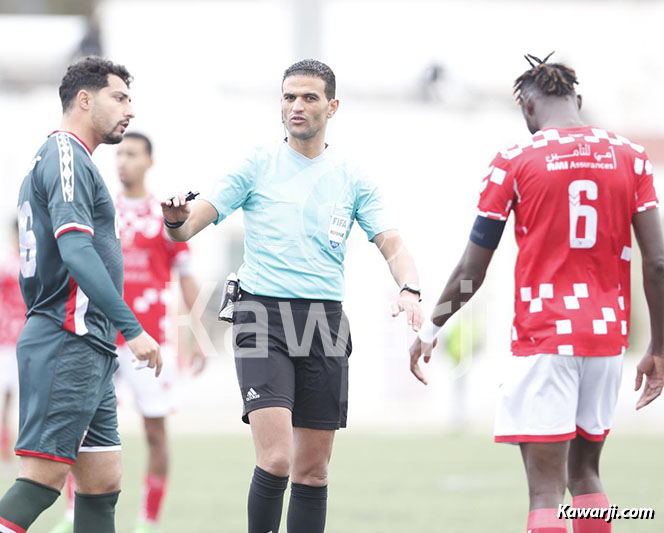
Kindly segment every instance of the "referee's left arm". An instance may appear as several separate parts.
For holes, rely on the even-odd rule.
[[[387,262],[393,277],[400,288],[407,286],[419,286],[419,276],[412,255],[405,247],[398,231],[394,230],[388,230],[374,236],[373,241],[379,249]],[[423,319],[419,295],[407,290],[401,290],[397,300],[392,304],[392,316],[396,317],[400,312],[406,312],[408,323],[416,333],[420,329]]]

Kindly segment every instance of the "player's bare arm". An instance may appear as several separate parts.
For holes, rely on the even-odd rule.
[[[162,211],[166,225],[166,231],[171,239],[178,242],[183,242],[188,240],[217,219],[218,214],[215,208],[208,202],[204,200],[187,201],[187,193],[181,192],[170,198],[161,202]],[[176,227],[169,227],[169,223],[171,226],[175,225]],[[182,222],[182,226],[178,224]]]
[[[419,294],[402,288],[407,287],[419,287],[419,276],[412,256],[406,248],[400,235],[396,230],[388,230],[375,236],[373,241],[379,249],[387,262],[393,277],[401,289],[398,299],[392,305],[392,316],[395,317],[402,312],[406,313],[408,323],[416,333],[422,325],[423,316],[420,304]]]
[[[647,351],[637,366],[637,372],[635,390],[640,390],[645,376],[645,386],[636,406],[637,410],[649,404],[660,395],[664,386],[664,240],[662,236],[661,223],[658,209],[653,209],[634,215],[632,223],[642,256],[644,288],[649,310],[651,329],[651,341]]]
[[[467,247],[448,281],[438,301],[431,320],[435,328],[439,328],[475,294],[482,284],[495,249],[482,247],[469,240]],[[438,344],[433,332],[431,342],[423,342],[419,336],[410,347],[410,355],[411,361],[410,368],[415,377],[424,384],[428,383],[419,365],[419,358],[424,354],[424,362],[428,364],[433,348]]]

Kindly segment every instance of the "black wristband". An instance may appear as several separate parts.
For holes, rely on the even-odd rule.
[[[184,221],[175,222],[175,223],[170,222],[164,218],[164,223],[166,227],[172,229],[176,229],[180,227],[184,224]]]
[[[402,287],[399,294],[401,295],[404,291],[411,293],[417,296],[418,297],[418,301],[421,302],[422,300],[421,295],[421,291],[405,286],[403,287]]]

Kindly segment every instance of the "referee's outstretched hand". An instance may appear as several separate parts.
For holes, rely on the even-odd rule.
[[[140,335],[126,342],[128,346],[138,361],[148,361],[147,367],[155,369],[155,377],[158,377],[161,373],[163,363],[160,351],[160,346],[147,332],[143,331]]]
[[[391,312],[393,317],[397,317],[401,312],[405,312],[406,314],[408,325],[412,327],[413,331],[418,332],[422,325],[423,319],[423,315],[419,297],[413,293],[406,291],[402,291],[399,296],[399,297],[392,305]]]
[[[635,386],[635,392],[642,388],[644,374],[646,378],[643,391],[636,405],[637,411],[649,404],[661,394],[664,387],[664,355],[654,355],[650,353],[646,353],[637,366],[637,372]]]
[[[168,199],[160,202],[164,219],[172,223],[182,222],[186,221],[190,213],[190,201],[187,200],[187,193],[180,192]]]
[[[414,376],[425,385],[429,385],[419,365],[419,360],[422,355],[424,355],[424,362],[428,363],[431,358],[433,348],[435,348],[438,343],[438,339],[434,337],[433,344],[423,343],[418,336],[410,347],[410,369]]]

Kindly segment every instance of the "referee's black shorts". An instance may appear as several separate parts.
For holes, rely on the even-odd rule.
[[[267,407],[285,407],[292,411],[293,426],[315,429],[332,430],[346,427],[348,400],[348,361],[352,348],[348,321],[340,302],[315,300],[276,298],[254,295],[242,290],[240,300],[236,305],[236,316],[233,334],[237,375],[244,404],[242,421],[248,423],[248,412]]]

